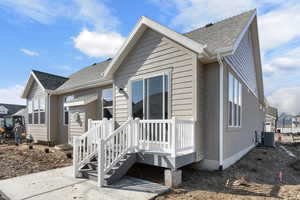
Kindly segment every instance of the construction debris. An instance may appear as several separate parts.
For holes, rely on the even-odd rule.
[[[47,147],[48,150],[46,152],[45,146],[39,145],[34,145],[33,149],[30,149],[28,145],[24,144],[17,146],[10,144],[1,144],[0,147],[0,179],[5,179],[9,178],[23,175],[47,170],[57,168],[69,166],[72,164],[72,159],[68,158],[66,154],[67,152],[62,152],[50,147],[50,148]]]

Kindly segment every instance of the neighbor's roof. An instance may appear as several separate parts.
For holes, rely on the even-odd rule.
[[[8,114],[0,114],[0,118],[6,116],[12,115],[21,110],[22,109],[26,108],[26,105],[22,105],[10,104],[6,104],[0,103],[0,106],[3,106],[8,109]]]
[[[57,88],[56,92],[61,92],[65,91],[91,83],[100,82],[107,80],[103,78],[102,74],[106,68],[109,64],[110,63],[110,59],[99,63],[96,63],[88,67],[86,67],[76,72],[70,76],[69,77],[68,81],[67,81],[62,85],[58,88]]]
[[[233,47],[235,42],[238,38],[240,34],[248,23],[250,18],[256,13],[256,10],[251,10],[236,16],[231,17],[215,23],[194,30],[184,34],[186,36],[191,39],[207,46],[208,51],[215,54],[217,49],[222,48]]]
[[[32,71],[36,77],[42,85],[46,90],[54,90],[56,89],[68,80],[68,78],[56,75],[43,72],[35,70]]]

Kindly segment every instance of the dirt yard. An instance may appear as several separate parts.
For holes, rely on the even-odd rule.
[[[214,172],[208,172],[191,169],[190,167],[183,168],[183,183],[181,187],[172,190],[168,193],[162,196],[157,197],[156,200],[170,200],[193,199],[205,200],[210,199],[236,200],[247,199],[300,199],[300,162],[295,159],[291,158],[280,148],[255,148],[236,164],[222,172],[218,171]],[[138,176],[147,178],[157,182],[163,182],[163,171],[153,170],[154,167],[147,169],[151,171],[157,171],[150,176],[143,174],[140,168],[146,166],[137,166],[135,170],[140,175]],[[300,156],[300,143],[296,144],[283,144],[287,148],[298,156]],[[282,178],[279,177],[281,173]]]
[[[52,147],[49,147],[41,145],[34,145],[33,149],[29,149],[27,145],[24,144],[17,147],[12,143],[14,142],[9,142],[9,144],[0,144],[0,180],[37,172],[58,168],[63,167],[70,166],[73,160],[67,157],[66,152],[62,152],[57,150]],[[49,148],[49,153],[45,153],[45,148]]]

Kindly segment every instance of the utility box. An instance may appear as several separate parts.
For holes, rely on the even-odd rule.
[[[273,132],[263,132],[262,135],[262,144],[267,147],[275,147],[275,133]]]

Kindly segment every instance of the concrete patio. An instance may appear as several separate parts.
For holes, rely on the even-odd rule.
[[[142,200],[151,199],[156,196],[165,192],[169,189],[162,185],[144,180],[129,177],[125,177],[117,183],[108,187],[99,188],[95,181],[83,179],[74,179],[72,176],[73,167],[66,167],[28,175],[13,178],[0,181],[0,196],[2,193],[2,198],[12,200],[66,200],[82,199],[87,200],[121,200],[137,199]]]

